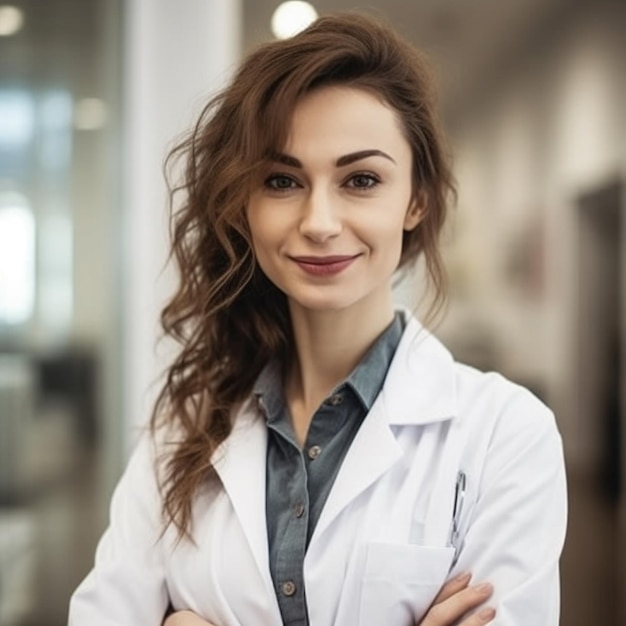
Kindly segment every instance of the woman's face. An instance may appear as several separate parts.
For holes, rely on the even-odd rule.
[[[340,310],[358,305],[373,306],[390,301],[391,278],[400,260],[403,230],[415,228],[420,220],[420,209],[412,203],[412,153],[395,113],[369,92],[356,88],[333,86],[321,88],[303,97],[294,110],[286,146],[267,167],[251,194],[247,208],[247,215],[255,254],[260,266],[269,279],[284,292],[292,305],[315,310]]]

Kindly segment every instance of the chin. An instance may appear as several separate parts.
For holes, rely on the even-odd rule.
[[[327,300],[323,301],[319,300],[310,300],[308,301],[294,300],[294,302],[299,308],[308,310],[321,312],[326,311],[328,312],[333,311],[339,311],[347,309],[351,306],[352,303],[347,303],[342,301],[332,300]]]
[[[347,309],[358,300],[355,298],[347,298],[344,290],[343,294],[292,294],[286,293],[288,300],[300,308],[315,311],[339,311]]]

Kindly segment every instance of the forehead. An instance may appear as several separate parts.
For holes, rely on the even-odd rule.
[[[377,96],[363,89],[345,86],[324,86],[305,95],[296,103],[289,123],[286,143],[284,150],[289,154],[304,156],[310,152],[331,154],[335,156],[358,150],[366,150],[374,148],[386,151],[392,151],[400,156],[410,155],[410,147],[404,135],[397,113]]]

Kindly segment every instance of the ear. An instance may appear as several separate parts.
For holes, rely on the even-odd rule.
[[[416,228],[423,219],[425,217],[427,204],[427,195],[424,190],[419,190],[413,197],[405,215],[404,223],[403,227],[405,231],[410,231]]]

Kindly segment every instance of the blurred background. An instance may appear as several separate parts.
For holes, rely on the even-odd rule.
[[[206,98],[225,82],[243,53],[270,37],[277,0],[12,0],[8,6],[0,3],[0,626],[65,625],[69,595],[91,566],[95,544],[106,523],[108,500],[139,430],[146,421],[169,350],[156,345],[158,312],[173,282],[164,265],[167,247],[162,160],[173,138],[190,125]],[[462,361],[501,372],[532,389],[555,410],[564,441],[569,473],[570,527],[563,563],[563,626],[626,625],[624,601],[626,445],[626,3],[622,0],[371,0],[363,5],[390,20],[405,36],[429,54],[440,78],[441,108],[461,193],[444,238],[451,285],[449,311],[436,331]],[[412,305],[419,300],[420,280],[409,276],[398,288],[398,301]],[[315,0],[318,14],[359,6],[348,0]],[[290,31],[275,17],[275,33]]]

